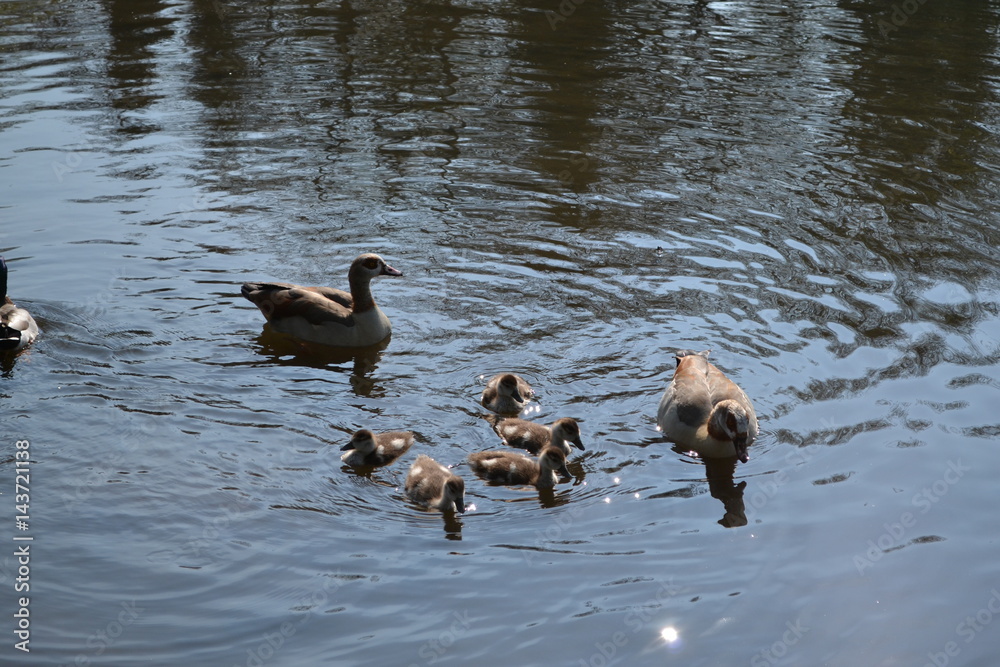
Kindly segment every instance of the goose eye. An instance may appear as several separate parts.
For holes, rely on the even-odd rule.
[[[369,258],[365,260],[365,264],[366,268],[371,269],[375,269],[378,265],[378,261],[373,258]]]

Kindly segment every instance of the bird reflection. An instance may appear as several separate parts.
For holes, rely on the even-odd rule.
[[[389,344],[391,336],[373,346],[353,348],[336,347],[302,341],[275,331],[266,323],[261,333],[256,339],[259,345],[257,352],[260,356],[267,357],[275,364],[290,366],[306,366],[314,368],[327,368],[353,362],[351,384],[358,396],[370,396],[376,385],[371,376],[382,357],[382,353]]]
[[[445,535],[446,539],[457,541],[461,541],[462,537],[461,531],[463,526],[462,523],[461,515],[453,512],[443,513],[443,519]]]
[[[723,503],[725,510],[724,517],[717,522],[724,527],[738,527],[747,525],[748,521],[746,515],[743,497],[745,488],[748,483],[744,480],[738,484],[734,484],[734,476],[738,459],[734,456],[727,458],[704,458],[710,495]]]

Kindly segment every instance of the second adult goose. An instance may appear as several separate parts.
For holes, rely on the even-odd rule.
[[[374,345],[386,339],[391,333],[391,322],[376,304],[371,294],[370,281],[375,277],[383,275],[400,276],[402,272],[390,266],[378,254],[367,253],[358,256],[353,262],[348,273],[350,292],[328,287],[310,287],[278,282],[245,283],[241,289],[242,295],[258,307],[272,328],[305,341],[341,347],[364,347]]]
[[[744,391],[707,360],[709,351],[699,352],[685,350],[676,352],[677,365],[674,376],[658,405],[657,422],[665,437],[684,447],[688,447],[702,456],[716,458],[737,456],[742,463],[749,460],[747,449],[757,436],[758,424],[753,406]]]
[[[0,300],[0,351],[19,350],[24,348],[31,344],[38,336],[38,327],[34,319],[26,309],[16,306],[7,294],[7,278],[8,270],[4,259],[0,257]]]
[[[497,423],[494,428],[496,432],[508,446],[527,450],[533,454],[537,454],[546,446],[553,446],[561,450],[567,457],[571,452],[570,444],[584,451],[578,423],[573,418],[561,418],[554,423],[551,428],[534,422],[515,418],[508,418]]]
[[[512,485],[532,485],[540,489],[554,488],[561,477],[571,477],[566,465],[566,458],[562,450],[556,447],[548,446],[543,449],[537,461],[517,452],[503,450],[480,452],[470,454],[468,460],[473,471],[491,481]]]

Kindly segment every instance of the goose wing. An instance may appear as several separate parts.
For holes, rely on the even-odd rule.
[[[330,287],[308,287],[285,283],[247,283],[242,286],[242,294],[257,306],[269,321],[300,317],[313,324],[337,323],[346,326],[353,325],[353,301],[348,293]]]

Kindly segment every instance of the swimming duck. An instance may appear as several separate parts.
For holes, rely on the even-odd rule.
[[[370,290],[370,280],[379,275],[401,276],[402,272],[390,266],[378,254],[367,253],[358,256],[353,262],[348,273],[350,292],[328,287],[307,287],[293,284],[276,282],[246,283],[241,288],[242,295],[257,306],[274,329],[306,341],[341,347],[364,347],[374,345],[386,339],[391,333],[391,322],[375,303]]]
[[[488,409],[497,413],[515,415],[519,414],[528,400],[532,398],[534,394],[533,390],[527,382],[517,375],[512,373],[500,373],[489,380],[482,394],[481,404]]]
[[[429,456],[420,454],[411,467],[404,484],[405,493],[413,500],[428,507],[446,511],[465,512],[464,494],[465,490],[464,480]]]
[[[0,306],[0,351],[19,350],[24,348],[31,344],[38,336],[38,327],[34,319],[26,309],[17,307],[7,294],[7,280],[8,270],[4,259],[0,256],[0,294],[4,295]]]
[[[366,428],[355,432],[350,440],[341,450],[347,452],[341,456],[341,460],[348,465],[357,466],[374,466],[383,465],[393,462],[413,445],[414,439],[413,433],[408,431],[395,431],[376,434]]]
[[[491,481],[512,485],[530,484],[539,489],[548,489],[554,487],[559,480],[561,475],[566,478],[571,476],[566,466],[566,457],[562,450],[553,446],[546,446],[541,452],[538,462],[520,453],[504,450],[489,451],[470,454],[468,458],[473,471]]]
[[[571,452],[570,443],[583,451],[584,449],[580,436],[580,430],[576,421],[571,418],[561,418],[554,423],[551,428],[534,422],[516,418],[509,418],[501,421],[495,425],[494,429],[508,446],[527,450],[533,454],[537,454],[546,446],[553,446],[561,450],[567,457]]]
[[[742,389],[729,379],[707,359],[709,352],[676,351],[677,365],[674,376],[658,406],[657,423],[666,437],[683,447],[687,447],[704,457],[715,458],[737,456],[741,462],[748,462],[747,448],[756,438],[758,431],[757,419],[752,404]]]

